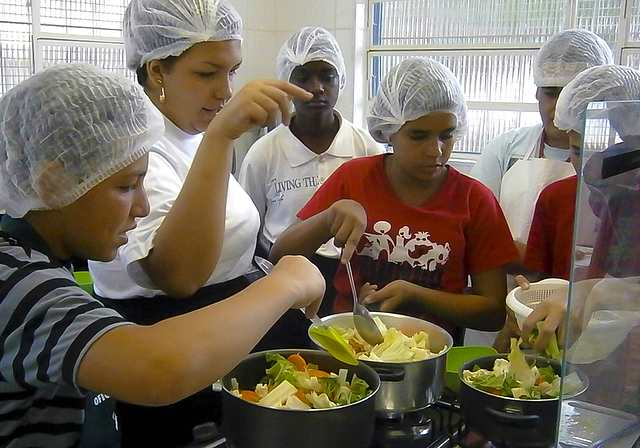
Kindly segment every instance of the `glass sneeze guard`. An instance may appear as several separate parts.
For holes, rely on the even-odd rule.
[[[625,102],[595,102],[590,104],[585,113],[577,188],[572,267],[567,318],[564,366],[565,375],[577,369],[588,378],[588,387],[581,395],[560,400],[557,446],[565,448],[629,448],[637,445],[640,434],[640,138],[640,101]]]

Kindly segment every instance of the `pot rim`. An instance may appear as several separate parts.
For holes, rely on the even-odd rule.
[[[275,349],[251,353],[236,365],[230,372],[223,376],[221,383],[222,391],[229,396],[251,405],[258,406],[262,409],[279,412],[321,412],[332,411],[349,408],[360,404],[372,399],[374,399],[380,388],[381,384],[381,380],[377,372],[371,367],[363,363],[362,365],[352,366],[341,362],[325,351],[312,349]],[[315,355],[321,355],[344,365],[346,369],[362,368],[373,376],[378,381],[371,394],[359,401],[345,405],[322,409],[299,409],[281,408],[262,405],[245,400],[232,393],[225,384],[227,378],[230,382],[232,371],[246,361],[256,358],[265,357],[267,353],[275,353],[283,355],[283,353],[292,354],[299,354],[304,358],[304,353],[311,353]]]
[[[381,319],[386,316],[409,321],[420,325],[429,327],[441,333],[447,339],[446,348],[439,353],[424,359],[404,361],[383,361],[363,359],[358,358],[358,361],[365,364],[369,363],[378,366],[382,366],[386,365],[393,366],[397,366],[405,364],[409,365],[422,362],[426,362],[437,359],[446,355],[453,346],[453,338],[445,329],[431,322],[416,317],[388,312],[370,311],[371,317],[380,317]],[[348,316],[352,316],[353,312],[346,312],[328,315],[319,319],[324,323],[330,323],[330,321]],[[309,333],[310,340],[319,347],[321,347]],[[315,326],[312,322],[311,328]]]
[[[502,359],[506,359],[509,353],[498,353],[493,355],[488,355],[472,359],[463,363],[458,371],[458,377],[462,386],[470,387],[473,390],[491,397],[519,403],[553,402],[558,401],[560,397],[551,398],[529,399],[524,399],[497,395],[477,388],[464,380],[462,372],[473,368],[474,363],[491,360]],[[554,372],[559,375],[563,365],[560,362],[546,358],[540,355],[525,354],[525,358],[529,364],[532,359],[535,361],[543,361],[554,367]],[[573,368],[578,375],[583,385],[580,391],[571,395],[563,395],[562,399],[571,399],[583,393],[588,387],[589,383],[588,378],[582,370]]]

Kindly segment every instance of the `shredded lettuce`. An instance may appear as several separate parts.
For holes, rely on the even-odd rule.
[[[277,386],[285,380],[297,387],[297,382],[294,376],[296,369],[295,365],[279,354],[273,353],[267,353],[266,358],[268,362],[275,362],[266,372],[269,378],[267,383]]]
[[[544,354],[545,354],[547,358],[558,361],[562,360],[564,352],[559,347],[555,331],[551,336],[548,343],[544,350]],[[532,345],[538,337],[543,325],[544,325],[544,321],[538,321],[536,326],[533,330],[528,342]]]
[[[468,384],[478,389],[502,396],[526,399],[556,398],[560,395],[561,377],[557,375],[551,366],[540,367],[528,365],[525,356],[520,349],[518,339],[511,338],[511,351],[506,360],[502,358],[496,359],[492,370],[482,369],[476,366],[471,370],[463,370],[463,380]],[[576,371],[566,376],[564,386],[564,395],[571,396],[579,392],[584,387]]]
[[[357,358],[363,360],[391,362],[403,362],[426,359],[434,356],[440,353],[431,351],[428,332],[420,331],[412,336],[408,336],[404,334],[396,328],[387,328],[383,322],[376,316],[374,318],[385,340],[381,343],[373,346],[366,342],[357,332],[354,328],[349,328],[333,327],[348,344],[355,349]],[[447,349],[447,347],[443,347],[443,351]]]

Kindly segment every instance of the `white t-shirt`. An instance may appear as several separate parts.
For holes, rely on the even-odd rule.
[[[117,257],[112,261],[107,263],[90,261],[89,266],[96,293],[103,297],[114,299],[125,299],[138,296],[151,297],[164,294],[142,270],[139,261],[147,256],[152,248],[155,234],[173,204],[181,189],[203,135],[190,135],[182,131],[169,120],[165,118],[165,135],[154,145],[149,154],[149,168],[143,183],[149,197],[150,214],[138,221],[136,229],[128,233],[129,241],[119,249]],[[206,283],[208,285],[220,283],[241,276],[250,270],[260,223],[259,215],[251,199],[234,178],[230,175],[228,190],[224,241],[219,261],[213,273]]]
[[[537,159],[543,125],[541,123],[531,126],[523,127],[498,135],[487,144],[477,162],[469,174],[491,189],[497,199],[500,199],[500,191],[503,176],[515,161],[523,158],[528,152],[533,151],[531,157]],[[546,159],[565,161],[569,156],[569,149],[556,148],[545,144],[543,152]]]
[[[265,248],[269,248],[286,228],[295,221],[298,212],[324,182],[340,165],[354,158],[380,154],[385,152],[384,146],[374,140],[367,131],[357,127],[334,111],[339,117],[341,124],[336,136],[327,150],[321,154],[316,154],[295,137],[287,126],[281,125],[254,143],[245,156],[239,174],[239,181],[254,202],[260,214],[262,225],[260,239]],[[331,243],[320,248],[317,253],[330,258],[339,258],[339,252]]]

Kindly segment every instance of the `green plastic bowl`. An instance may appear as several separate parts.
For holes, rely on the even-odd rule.
[[[80,287],[86,291],[90,294],[94,293],[93,292],[93,283],[89,271],[74,271],[74,275]]]
[[[451,348],[447,354],[446,364],[445,387],[455,392],[459,391],[460,383],[458,373],[461,366],[467,361],[485,356],[497,354],[497,352],[494,348],[487,346],[456,346]]]

